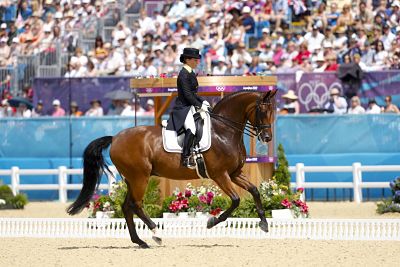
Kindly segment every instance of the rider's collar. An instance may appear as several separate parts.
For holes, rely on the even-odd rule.
[[[190,74],[193,70],[189,65],[185,64],[183,66]]]

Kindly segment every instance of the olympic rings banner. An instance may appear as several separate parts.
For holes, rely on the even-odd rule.
[[[76,101],[81,109],[85,110],[89,108],[90,101],[94,99],[100,99],[106,112],[111,101],[103,96],[108,92],[119,89],[130,90],[130,77],[102,77],[100,78],[41,78],[35,79],[34,85],[35,105],[38,100],[42,100],[46,109],[50,109],[53,98],[61,100],[62,106],[67,110],[69,100]],[[301,73],[282,73],[276,74],[278,81],[278,105],[282,107],[283,103],[281,96],[289,90],[293,90],[296,94],[300,103],[301,111],[304,113],[315,107],[323,107],[329,98],[329,90],[335,87],[343,92],[342,82],[337,77],[336,72],[312,73]],[[363,104],[366,105],[369,98],[375,98],[379,106],[384,104],[384,96],[391,95],[395,104],[400,106],[400,71],[383,71],[381,72],[375,72],[365,73],[361,90],[358,92]],[[235,91],[242,90],[243,86],[234,86],[225,91]],[[201,91],[214,90],[205,88]]]

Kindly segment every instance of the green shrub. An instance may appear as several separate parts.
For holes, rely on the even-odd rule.
[[[14,207],[12,208],[19,209],[23,209],[24,207],[28,202],[27,196],[24,194],[18,194],[9,201],[9,203]]]
[[[2,199],[6,201],[7,202],[9,202],[13,197],[14,199],[14,196],[11,189],[8,185],[1,185],[0,188],[0,199]]]
[[[277,153],[278,159],[277,167],[275,171],[274,172],[274,178],[277,184],[283,186],[287,186],[285,187],[290,188],[290,184],[291,176],[288,168],[289,166],[288,162],[285,155],[284,149],[282,145],[283,144],[279,144]],[[288,193],[290,193],[290,190],[288,190]]]
[[[233,211],[232,216],[232,217],[245,218],[254,218],[258,217],[255,204],[253,198],[249,196],[246,197],[241,199],[239,207]]]
[[[221,208],[222,210],[226,210],[231,204],[230,198],[225,196],[215,196],[211,205],[211,209]]]

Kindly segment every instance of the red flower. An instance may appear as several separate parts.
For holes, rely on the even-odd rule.
[[[293,205],[292,204],[288,199],[284,199],[281,203],[284,207],[289,208]]]
[[[189,198],[190,196],[191,198],[192,192],[191,191],[186,189],[185,192],[185,197]]]
[[[210,211],[210,214],[214,216],[216,216],[222,211],[221,208],[217,208],[215,209]]]
[[[177,198],[182,198],[183,196],[182,192],[179,192],[177,196]]]
[[[303,193],[304,192],[304,188],[300,187],[298,189],[297,187],[297,192]]]

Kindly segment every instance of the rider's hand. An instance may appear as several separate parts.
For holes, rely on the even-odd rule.
[[[207,102],[209,101],[203,101],[202,103],[201,110],[202,110],[206,112],[207,112],[210,106],[211,105]]]

